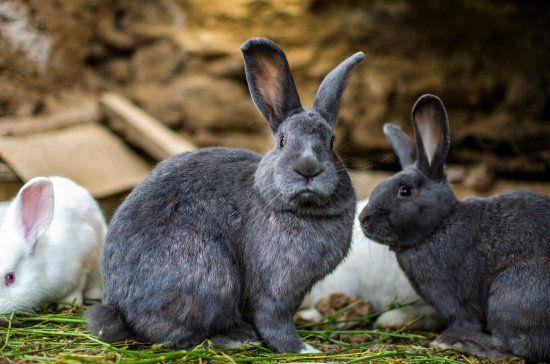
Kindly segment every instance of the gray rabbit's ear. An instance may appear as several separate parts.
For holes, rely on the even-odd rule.
[[[435,180],[445,180],[444,167],[445,160],[450,146],[450,135],[447,114],[444,106],[441,100],[436,96],[427,94],[422,96],[418,99],[413,107],[412,116],[414,127],[417,150],[417,167],[429,177]]]
[[[397,156],[401,166],[403,169],[409,165],[413,165],[416,161],[416,152],[414,147],[410,140],[400,127],[394,124],[390,123],[386,123],[383,128],[384,133],[392,146]]]
[[[277,44],[270,40],[265,38],[254,38],[245,42],[241,47],[244,58],[246,76],[251,96],[258,109],[262,113],[269,123],[273,132],[277,132],[280,124],[287,118],[293,114],[303,110],[291,71],[285,55],[281,48]]]
[[[341,63],[325,77],[320,86],[315,97],[312,110],[317,112],[333,127],[336,123],[340,100],[348,79],[350,72],[357,63],[363,60],[365,56],[362,52],[357,52]]]

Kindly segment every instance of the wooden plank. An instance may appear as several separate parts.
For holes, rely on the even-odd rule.
[[[129,190],[144,179],[148,174],[151,167],[146,161],[139,157],[108,129],[96,123],[86,123],[26,136],[0,136],[0,156],[17,174],[25,182],[37,176],[45,176],[58,175],[69,178],[88,189],[97,199]]]
[[[100,104],[107,115],[113,118],[111,125],[113,129],[121,132],[128,141],[135,144],[151,155],[157,160],[162,160],[178,153],[197,150],[197,148],[194,144],[171,130],[159,121],[138,107],[122,96],[114,93],[105,93],[100,99]]]
[[[98,120],[100,117],[100,110],[96,100],[93,101],[80,103],[78,106],[62,112],[47,116],[8,118],[0,118],[0,136],[19,136],[32,134],[54,129],[57,129],[77,124]]]

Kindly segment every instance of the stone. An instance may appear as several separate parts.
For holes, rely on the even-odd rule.
[[[130,64],[126,59],[120,58],[116,58],[106,64],[106,71],[109,77],[117,81],[122,83],[126,82],[130,80],[132,75]]]
[[[91,44],[98,26],[96,19],[113,16],[106,0],[61,0],[54,2],[36,0],[20,1],[0,1],[0,76],[0,116],[14,115],[19,110],[34,110],[22,104],[34,104],[42,102],[45,97],[56,94],[63,89],[74,87],[80,80],[82,72],[87,68],[86,61],[91,52]]]
[[[178,46],[172,42],[167,40],[161,40],[149,46],[140,48],[134,55],[132,59],[132,68],[135,75],[136,81],[151,82],[164,82],[169,80],[183,68],[184,62],[184,54]]]
[[[265,130],[267,124],[256,109],[245,88],[233,81],[198,75],[184,75],[176,78],[165,87],[157,85],[150,85],[137,88],[134,94],[144,109],[160,120],[171,126],[180,125],[185,131],[194,131],[203,129],[230,130],[243,130],[254,131]]]

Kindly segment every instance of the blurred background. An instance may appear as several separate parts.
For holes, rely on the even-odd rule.
[[[58,0],[0,0],[0,154],[3,185],[13,186],[1,194],[7,197],[19,184],[36,174],[65,174],[88,187],[100,198],[123,193],[144,177],[153,164],[172,152],[155,152],[149,139],[158,142],[173,136],[135,127],[139,120],[119,108],[127,108],[177,134],[189,148],[224,145],[264,152],[272,147],[271,133],[248,95],[239,45],[252,36],[266,36],[278,42],[287,54],[304,105],[308,108],[323,77],[345,57],[361,49],[367,57],[354,71],[343,98],[337,132],[337,148],[347,165],[354,170],[354,179],[361,195],[366,195],[377,181],[399,168],[381,129],[385,122],[397,123],[410,133],[410,109],[418,96],[430,92],[442,97],[450,117],[452,139],[448,175],[462,194],[485,194],[524,187],[550,194],[550,1],[476,1],[396,0],[392,1],[268,0],[160,0],[156,1]],[[82,126],[90,122],[98,124],[102,131]],[[137,166],[134,171],[123,158],[123,154]],[[84,155],[78,146],[90,144]]]

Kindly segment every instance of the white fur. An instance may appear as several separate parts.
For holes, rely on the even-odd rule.
[[[58,177],[45,178],[38,177],[26,183],[15,199],[0,206],[0,314],[12,311],[32,312],[39,304],[54,300],[60,300],[81,304],[84,298],[100,298],[102,289],[100,270],[100,258],[102,253],[106,227],[103,215],[97,203],[87,190],[66,178]],[[22,233],[22,220],[20,215],[21,195],[23,190],[38,183],[49,186],[50,180],[53,185],[53,218],[46,232],[33,241]],[[15,272],[15,283],[8,285],[5,281],[5,275],[10,272]]]
[[[304,348],[300,350],[299,354],[315,354],[320,353],[322,352],[314,348],[308,344],[304,343]]]
[[[399,266],[394,252],[390,251],[388,246],[377,243],[365,237],[360,226],[357,216],[368,203],[368,198],[359,202],[353,230],[352,245],[348,257],[338,268],[323,280],[315,285],[308,296],[303,301],[302,308],[310,308],[305,311],[307,318],[316,317],[312,312],[311,308],[319,299],[327,297],[334,293],[341,292],[347,295],[357,296],[372,303],[373,309],[377,311],[385,309],[392,303],[409,303],[421,300],[414,290]],[[375,327],[386,328],[398,328],[422,316],[427,317],[417,324],[416,327],[429,328],[439,325],[440,321],[434,309],[426,304],[408,306],[401,309],[389,311],[381,315],[375,323]]]

